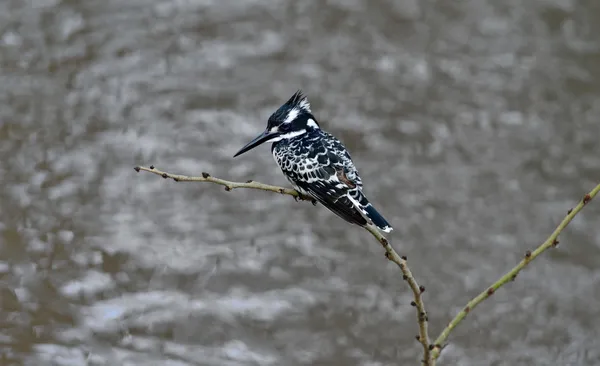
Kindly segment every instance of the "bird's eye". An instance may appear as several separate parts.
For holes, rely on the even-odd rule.
[[[279,132],[286,132],[290,130],[291,126],[289,123],[284,123],[279,126],[278,127]]]

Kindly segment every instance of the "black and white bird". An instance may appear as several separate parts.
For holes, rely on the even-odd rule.
[[[307,98],[299,90],[284,104],[270,116],[266,130],[238,151],[234,158],[265,142],[272,142],[272,154],[283,173],[297,191],[314,199],[348,222],[362,226],[372,223],[384,232],[391,232],[392,228],[382,215],[378,213],[362,192],[363,184],[347,150],[337,138],[322,130],[312,112]]]

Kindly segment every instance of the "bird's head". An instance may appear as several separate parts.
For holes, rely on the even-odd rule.
[[[306,133],[313,129],[318,129],[319,126],[311,112],[309,102],[299,89],[291,98],[269,117],[266,130],[246,145],[235,154],[234,157],[240,155],[265,142],[275,142],[296,137]]]

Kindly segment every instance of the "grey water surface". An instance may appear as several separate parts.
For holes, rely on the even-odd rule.
[[[151,165],[176,173],[198,175],[204,171],[225,179],[258,181],[287,186],[266,145],[233,160],[232,154],[264,128],[268,115],[300,87],[305,91],[322,126],[346,143],[361,173],[367,195],[396,229],[389,238],[424,286],[431,333],[435,337],[467,301],[494,281],[546,238],[570,208],[600,180],[600,3],[596,0],[425,0],[233,1],[211,0],[5,0],[0,3],[0,365],[268,365],[418,365],[421,355],[411,294],[396,266],[386,261],[380,246],[364,230],[346,223],[320,206],[294,202],[291,197],[250,190],[223,191],[222,187],[204,183],[177,183],[131,169],[136,165]],[[592,202],[561,236],[561,244],[535,261],[526,271],[471,313],[453,333],[440,365],[600,365],[600,202]]]

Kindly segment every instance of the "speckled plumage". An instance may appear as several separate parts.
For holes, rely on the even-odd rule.
[[[302,193],[313,197],[332,211],[348,221],[362,226],[367,223],[363,215],[357,210],[350,197],[364,205],[369,203],[361,192],[362,182],[348,152],[339,140],[330,134],[320,129],[312,129],[305,134],[273,143],[272,152],[276,162],[295,189]]]

